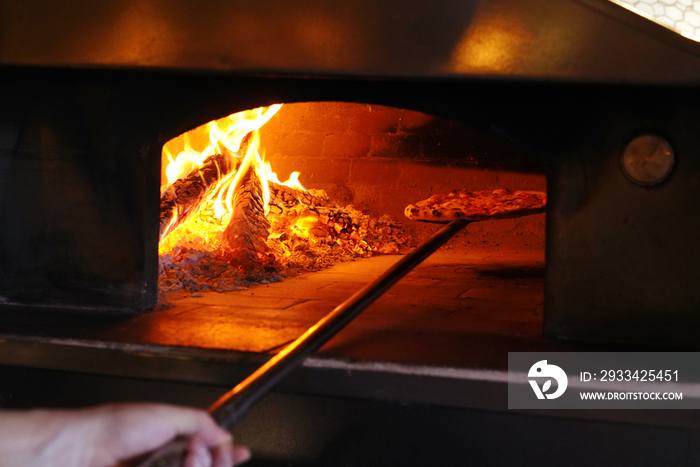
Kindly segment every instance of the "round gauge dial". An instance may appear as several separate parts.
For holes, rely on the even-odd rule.
[[[620,159],[621,168],[628,179],[637,184],[645,186],[650,186],[658,184],[664,181],[670,174],[674,165],[674,153],[669,143],[664,139],[655,135],[643,135],[632,140],[626,147]]]

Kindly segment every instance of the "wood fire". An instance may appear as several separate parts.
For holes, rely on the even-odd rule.
[[[410,246],[412,239],[397,222],[388,216],[372,218],[351,206],[339,206],[322,190],[305,189],[298,180],[299,173],[294,173],[287,182],[281,182],[260,155],[261,144],[257,131],[282,105],[236,113],[196,129],[209,132],[210,143],[204,150],[194,151],[189,144],[167,167],[169,182],[161,189],[160,254],[159,288],[162,293],[182,289],[194,292],[202,290],[228,291],[258,283],[275,282],[286,276],[320,269],[342,261],[379,254],[397,254],[402,246]],[[222,121],[228,127],[221,129]]]

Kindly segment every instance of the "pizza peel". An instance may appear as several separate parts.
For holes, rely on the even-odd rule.
[[[544,205],[537,209],[526,209],[514,210],[494,216],[461,216],[455,219],[414,219],[407,213],[413,204],[406,208],[406,216],[419,222],[446,224],[427,241],[408,254],[404,256],[379,277],[347,299],[258,369],[215,402],[208,410],[217,423],[226,430],[231,431],[257,402],[266,395],[293,370],[303,363],[304,359],[316,351],[387,291],[391,287],[470,223],[485,220],[521,217],[543,211]],[[177,438],[159,449],[126,463],[127,466],[142,467],[183,467],[189,441],[187,438]]]

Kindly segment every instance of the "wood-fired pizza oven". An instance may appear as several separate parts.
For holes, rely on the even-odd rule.
[[[159,193],[163,144],[184,132],[235,112],[283,102],[287,110],[267,128],[271,160],[284,175],[296,169],[341,202],[353,203],[374,215],[401,215],[402,206],[454,188],[547,190],[547,215],[474,225],[320,351],[253,412],[237,434],[267,461],[307,465],[405,462],[409,459],[456,464],[470,454],[483,463],[513,461],[516,451],[531,460],[546,449],[542,439],[568,440],[557,452],[592,462],[601,459],[585,448],[616,433],[622,446],[613,456],[639,452],[662,463],[681,450],[691,459],[697,423],[684,413],[635,413],[558,414],[547,418],[506,412],[504,374],[509,350],[695,349],[700,322],[698,223],[700,60],[697,44],[604,0],[421,2],[252,2],[117,1],[105,3],[75,1],[0,3],[0,364],[0,405],[22,407],[41,405],[71,406],[125,399],[151,399],[205,406],[226,387],[234,384],[393,261],[389,255],[224,294],[183,291],[166,306],[158,306]],[[417,242],[434,229],[402,221]],[[505,450],[494,438],[503,434],[519,449]],[[657,165],[648,170],[635,165],[636,157]],[[426,438],[434,447],[417,453]]]

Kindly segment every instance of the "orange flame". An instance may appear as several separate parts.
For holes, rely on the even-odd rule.
[[[163,151],[169,162],[166,168],[167,184],[162,188],[162,192],[177,181],[188,176],[192,171],[201,168],[208,157],[217,154],[222,154],[232,160],[237,169],[218,180],[216,186],[211,192],[211,197],[202,204],[203,208],[189,220],[162,238],[159,249],[161,253],[171,250],[182,237],[196,234],[208,242],[224,229],[230,215],[234,194],[242,174],[252,165],[262,183],[265,205],[269,204],[270,196],[268,180],[306,191],[298,181],[298,172],[293,173],[288,182],[280,183],[275,173],[271,169],[270,164],[264,161],[259,152],[260,138],[258,131],[283,105],[275,104],[267,108],[263,107],[236,113],[224,118],[208,123],[197,131],[207,131],[210,143],[202,150],[194,150],[190,133],[183,135],[184,149],[174,158],[166,146]],[[253,136],[243,155],[240,151],[243,141],[250,132]],[[173,218],[171,225],[178,220]]]
[[[267,108],[263,107],[231,114],[227,117],[207,123],[204,127],[209,134],[210,144],[200,151],[192,149],[190,132],[184,135],[184,149],[174,159],[166,147],[164,150],[170,162],[166,169],[166,173],[169,184],[173,183],[177,180],[184,177],[196,168],[201,168],[206,158],[215,154],[222,154],[237,158],[241,144],[246,135],[259,129],[281,108],[283,104],[276,104]]]

